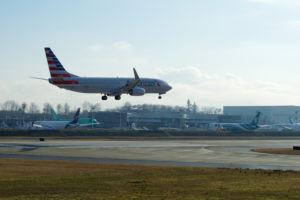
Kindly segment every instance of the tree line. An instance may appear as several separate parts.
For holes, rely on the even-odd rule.
[[[133,105],[129,102],[125,102],[122,106],[103,110],[103,111],[118,112],[148,112],[152,113],[165,112],[179,113],[196,114],[222,114],[222,109],[211,106],[198,106],[194,101],[193,104],[189,98],[185,106],[171,106],[167,105],[147,104],[141,104]],[[15,112],[33,114],[51,114],[51,109],[55,110],[57,114],[62,115],[68,115],[75,112],[78,107],[72,107],[67,103],[60,103],[56,105],[51,105],[53,104],[47,102],[43,104],[42,108],[37,104],[33,102],[28,103],[26,102],[19,103],[13,100],[8,100],[0,104],[1,111],[11,112]],[[84,115],[90,112],[97,112],[102,111],[100,103],[93,103],[86,101],[81,105],[81,110],[83,115]]]

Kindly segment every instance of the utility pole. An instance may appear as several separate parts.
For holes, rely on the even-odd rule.
[[[119,122],[120,124],[119,123],[120,129],[121,131],[121,108],[120,110],[120,117]]]

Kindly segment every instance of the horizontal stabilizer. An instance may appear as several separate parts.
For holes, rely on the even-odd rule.
[[[48,81],[49,80],[45,78],[33,77],[29,77],[33,79],[44,80]]]

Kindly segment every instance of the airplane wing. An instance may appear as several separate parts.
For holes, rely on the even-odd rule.
[[[124,86],[117,88],[112,89],[109,93],[109,94],[114,95],[120,95],[120,94],[129,92],[129,90],[133,89],[140,81],[140,79],[134,67],[133,69],[135,78],[131,81],[127,82]]]
[[[85,124],[79,124],[80,127],[84,127],[91,126],[99,125],[101,123],[87,123]]]

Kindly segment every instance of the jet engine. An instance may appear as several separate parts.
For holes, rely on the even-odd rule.
[[[129,94],[132,96],[141,96],[145,94],[145,89],[144,88],[136,87],[132,88],[134,89],[129,90]]]

